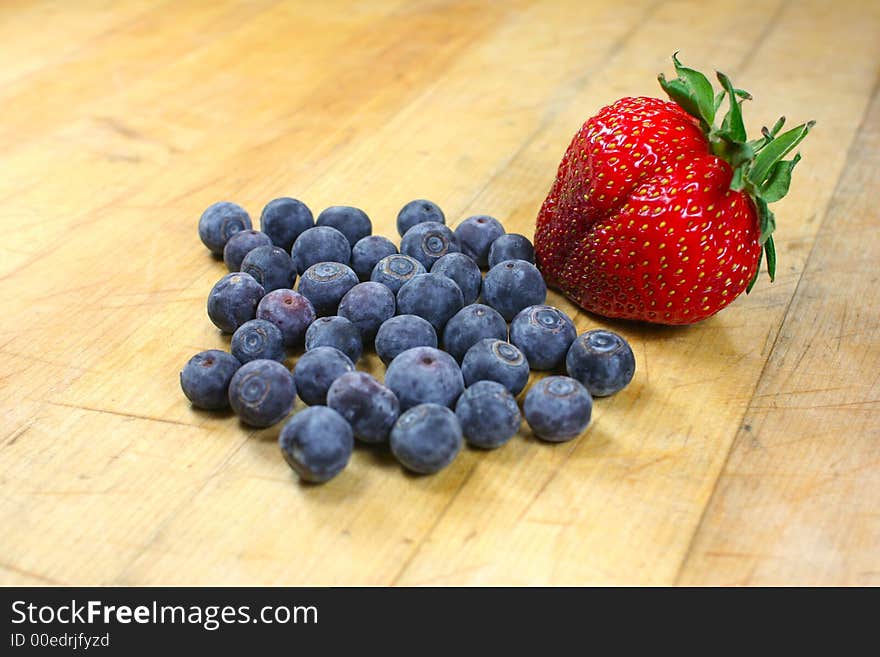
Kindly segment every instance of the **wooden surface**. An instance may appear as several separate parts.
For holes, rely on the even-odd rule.
[[[876,1],[760,0],[739,3],[674,0],[619,2],[276,2],[5,2],[0,5],[0,316],[0,583],[159,584],[880,584],[880,313],[877,191],[880,187],[880,5]],[[410,198],[431,197],[445,209],[451,225],[474,212],[496,215],[512,230],[528,234],[571,134],[598,108],[624,95],[661,94],[655,79],[676,49],[690,66],[723,70],[756,97],[745,109],[752,132],[783,114],[794,120],[816,119],[789,197],[777,206],[779,275],[700,326],[652,329],[576,314],[579,329],[610,325],[632,341],[638,372],[627,391],[596,403],[593,424],[581,439],[555,446],[536,442],[525,430],[503,449],[488,453],[465,450],[450,468],[434,477],[409,477],[382,451],[357,448],[348,470],[325,487],[300,486],[279,455],[275,429],[248,431],[233,418],[194,411],[179,392],[178,371],[194,351],[228,346],[204,315],[206,293],[225,270],[197,241],[197,216],[213,200],[235,199],[257,217],[264,202],[282,194],[301,198],[317,211],[331,204],[356,204],[371,214],[377,232],[392,237],[395,212]],[[366,368],[381,375],[380,361],[370,353]],[[574,307],[551,293],[550,300],[573,314]]]

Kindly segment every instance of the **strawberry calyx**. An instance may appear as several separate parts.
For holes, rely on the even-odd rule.
[[[785,197],[789,189],[793,170],[801,158],[798,152],[789,160],[784,159],[806,136],[816,122],[810,121],[781,133],[786,117],[781,117],[772,128],[763,127],[760,139],[748,140],[742,116],[742,103],[753,98],[747,91],[736,88],[724,73],[715,72],[722,89],[716,92],[711,83],[701,72],[683,66],[675,53],[672,57],[677,77],[668,81],[662,73],[658,77],[660,85],[670,98],[689,114],[698,120],[714,154],[728,162],[733,170],[730,186],[733,191],[743,191],[750,196],[757,210],[760,234],[761,258],[766,257],[768,273],[771,281],[775,279],[776,255],[772,234],[776,226],[775,217],[768,205]],[[728,108],[719,125],[714,124],[725,97],[728,102]],[[761,261],[746,291],[750,291],[756,282],[761,265]]]

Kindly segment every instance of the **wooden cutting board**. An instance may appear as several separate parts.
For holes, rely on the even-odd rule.
[[[880,4],[872,0],[712,2],[389,1],[384,3],[168,2],[3,3],[0,7],[0,226],[0,584],[880,584],[880,303],[877,192],[880,187]],[[177,372],[195,351],[229,345],[205,317],[205,295],[225,270],[199,243],[195,226],[202,210],[217,199],[237,200],[257,218],[265,201],[295,195],[315,209],[347,203],[367,210],[378,233],[393,237],[396,211],[411,198],[430,197],[445,209],[450,225],[476,212],[498,216],[510,231],[529,234],[562,152],[581,123],[602,106],[624,95],[661,95],[655,79],[676,49],[690,66],[723,70],[756,98],[744,108],[752,133],[784,114],[794,121],[816,119],[789,197],[777,206],[779,275],[703,324],[681,329],[604,322],[551,293],[550,301],[576,317],[579,329],[608,326],[630,339],[637,358],[637,375],[625,392],[596,402],[593,425],[578,440],[553,446],[535,441],[526,430],[493,453],[466,450],[436,477],[409,477],[384,451],[357,448],[348,470],[324,487],[300,485],[281,458],[276,442],[279,429],[248,431],[234,417],[194,411],[181,395]],[[381,377],[382,365],[371,352],[361,365]]]

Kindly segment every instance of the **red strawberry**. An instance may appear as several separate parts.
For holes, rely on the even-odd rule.
[[[690,324],[717,313],[754,284],[764,252],[771,281],[775,275],[774,218],[767,205],[785,196],[799,155],[787,161],[781,159],[805,137],[813,121],[779,135],[784,118],[758,140],[747,142],[740,105],[750,95],[733,87],[726,75],[717,73],[723,88],[716,96],[709,81],[699,72],[683,67],[674,54],[673,59],[678,78],[667,81],[660,75],[660,84],[675,103],[648,97],[624,98],[604,108],[584,124],[567,149],[550,192],[537,218],[535,245],[538,264],[547,282],[585,309],[604,316],[670,324]],[[726,95],[730,107],[719,128],[713,126],[716,111]]]

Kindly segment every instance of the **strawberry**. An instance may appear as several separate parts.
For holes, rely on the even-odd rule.
[[[689,324],[707,318],[725,307],[755,283],[763,255],[771,281],[775,275],[776,256],[772,234],[776,223],[768,204],[783,197],[789,189],[792,171],[801,156],[782,160],[806,135],[814,123],[810,122],[780,134],[784,117],[770,130],[763,128],[761,139],[747,141],[740,104],[751,95],[735,87],[723,73],[716,74],[723,89],[716,94],[705,75],[683,66],[673,54],[677,78],[667,81],[661,73],[658,80],[673,102],[647,97],[623,98],[601,110],[581,127],[564,154],[554,183],[538,215],[535,238],[537,262],[547,282],[583,308],[603,316],[669,324]],[[729,108],[719,127],[714,126],[715,115],[726,96]]]

